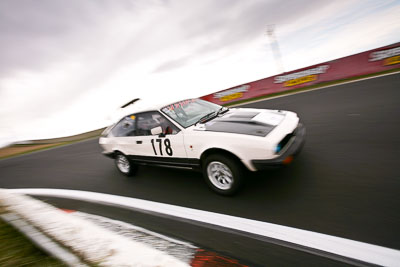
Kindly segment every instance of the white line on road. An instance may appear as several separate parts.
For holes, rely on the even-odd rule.
[[[132,224],[96,215],[76,211],[72,213],[72,215],[94,223],[110,231],[134,241],[147,245],[157,250],[162,251],[172,256],[185,263],[190,264],[195,257],[198,248],[190,243],[179,240],[160,234]]]
[[[400,251],[384,247],[347,239],[295,228],[254,220],[210,212],[144,200],[101,193],[74,190],[56,189],[10,189],[10,192],[41,196],[58,197],[92,202],[128,208],[161,214],[168,215],[232,229],[287,242],[314,249],[373,264],[387,266],[400,266]]]

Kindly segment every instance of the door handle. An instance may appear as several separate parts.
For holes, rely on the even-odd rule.
[[[136,141],[136,144],[142,144],[142,141]]]

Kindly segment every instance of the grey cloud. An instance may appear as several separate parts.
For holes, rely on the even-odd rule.
[[[159,66],[153,71],[154,73],[167,71],[181,67],[185,65],[190,61],[190,57],[188,56],[189,57],[184,57],[177,59],[171,60],[164,63]]]
[[[328,2],[313,0],[307,1],[303,0],[286,3],[279,1],[241,1],[237,0],[201,1],[109,1],[103,0],[89,1],[73,0],[69,1],[59,0],[42,0],[38,1],[20,0],[2,0],[0,4],[0,66],[0,78],[18,70],[30,70],[39,71],[57,67],[69,58],[81,60],[88,66],[88,70],[77,77],[71,77],[67,88],[57,88],[50,92],[51,103],[47,103],[47,110],[38,109],[34,112],[42,113],[62,109],[62,105],[67,105],[83,91],[93,90],[115,71],[127,64],[135,63],[160,53],[180,44],[201,38],[209,41],[197,49],[192,55],[184,56],[169,55],[170,59],[160,63],[153,72],[160,72],[185,66],[193,60],[211,51],[226,50],[232,53],[238,48],[264,33],[266,25],[270,23],[289,23],[295,21],[297,16],[304,16],[318,10],[318,7]],[[118,17],[122,13],[132,16],[132,24],[139,23],[135,19],[135,15],[152,8],[159,8],[161,17],[153,17],[141,28],[126,38],[127,44],[116,44],[116,47],[110,47],[111,53],[108,58],[103,58],[101,49],[109,49],[101,44],[107,37],[95,39],[100,35],[108,33],[102,27],[104,23]]]
[[[179,13],[181,17],[176,26],[180,28],[186,40],[198,38],[208,39],[209,41],[198,48],[191,57],[200,57],[204,54],[211,52],[217,52],[221,50],[229,50],[232,54],[237,49],[245,45],[250,41],[266,33],[266,28],[268,24],[276,24],[279,31],[279,25],[294,23],[303,16],[309,16],[318,11],[322,6],[331,4],[331,1],[323,0],[314,0],[284,1],[275,0],[273,1],[203,1],[180,7],[175,7],[174,13]],[[166,71],[169,67],[174,68],[181,67],[190,62],[189,58],[178,60],[173,59],[162,63],[156,70]]]
[[[227,44],[239,42],[245,42],[264,33],[268,24],[276,24],[278,25],[292,23],[303,16],[307,16],[314,12],[318,12],[319,7],[331,3],[328,1],[313,0],[285,1],[274,0],[276,1],[249,1],[245,2],[241,1],[227,1],[224,6],[220,4],[216,6],[212,5],[201,13],[197,12],[190,13],[186,18],[181,21],[182,28],[188,38],[200,35],[209,35],[214,38],[219,36],[219,44]]]
[[[33,116],[45,116],[71,105],[81,94],[94,89],[106,79],[118,66],[117,59],[103,58],[102,40],[107,39],[108,32],[102,29],[104,23],[117,18],[121,14],[128,14],[133,16],[144,8],[156,4],[163,4],[159,1],[107,1],[103,0],[89,1],[65,1],[61,0],[19,1],[11,0],[7,1],[0,1],[0,59],[0,79],[13,76],[13,72],[25,71],[37,73],[46,73],[49,69],[63,70],[65,60],[84,64],[88,68],[82,73],[75,73],[69,77],[66,84],[60,84],[51,88],[29,88],[28,84],[24,90],[37,90],[38,100],[27,99],[23,105],[11,105],[10,110],[19,110],[28,111]],[[5,103],[22,103],[21,100],[6,99],[3,93],[5,88],[0,88],[0,99]],[[116,48],[110,46],[111,50]]]
[[[0,4],[0,56],[2,60],[0,64],[0,77],[14,70],[31,69],[40,70],[51,64],[64,59],[71,55],[82,54],[91,49],[92,44],[85,42],[93,33],[93,31],[101,27],[102,23],[122,11],[130,11],[133,15],[136,10],[140,11],[142,1],[107,1],[103,0],[93,1],[83,1],[75,0],[71,1],[55,0],[42,0],[38,1],[20,0],[16,1],[12,0],[2,0]]]
[[[131,41],[114,54],[108,65],[116,69],[120,66],[141,60],[152,54],[158,53],[182,42],[201,37],[210,41],[197,50],[191,57],[200,57],[205,53],[223,49],[232,51],[264,33],[267,24],[272,23],[280,24],[293,22],[300,16],[305,16],[318,10],[321,5],[326,5],[330,1],[312,0],[304,0],[284,2],[276,0],[272,1],[250,1],[230,0],[208,1],[164,1],[160,0],[150,1],[109,1],[103,0],[89,1],[73,0],[69,1],[57,0],[42,0],[38,1],[22,0],[2,0],[0,4],[0,56],[2,60],[0,64],[0,78],[15,70],[33,69],[37,71],[54,66],[66,59],[74,57],[97,57],[95,53],[101,44],[90,38],[97,31],[101,33],[101,24],[122,12],[130,12],[133,17],[144,9],[157,6],[165,9],[164,17],[154,18],[153,22],[131,37]],[[177,60],[173,58],[161,63],[154,71],[163,71],[169,68],[177,68],[190,63],[189,58]],[[169,38],[168,32],[179,32],[180,38]]]
[[[73,30],[80,21],[79,16],[72,8],[68,9],[59,6],[58,1],[2,1],[0,4],[0,40],[1,46],[0,55],[3,60],[0,66],[0,72],[10,71],[15,68],[24,69],[31,67],[40,68],[49,62],[56,59],[60,53],[56,48],[65,48],[66,42],[66,35]],[[75,15],[76,19],[72,20]]]

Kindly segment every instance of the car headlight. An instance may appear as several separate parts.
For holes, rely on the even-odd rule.
[[[279,153],[281,150],[282,149],[281,144],[278,144],[275,148],[275,153]]]

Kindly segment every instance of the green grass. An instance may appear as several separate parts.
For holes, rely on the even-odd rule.
[[[23,152],[15,153],[5,156],[1,156],[0,159],[3,159],[11,157],[17,156],[34,152],[48,149],[60,146],[67,144],[67,143],[64,143],[60,144],[55,144],[50,146],[39,148],[34,148],[35,145],[23,145],[26,146],[30,146],[33,148]],[[69,142],[69,143],[73,143],[74,142]],[[22,146],[20,145],[15,145],[18,146]]]
[[[37,140],[31,141],[34,143],[28,144],[16,144],[9,146],[11,147],[0,148],[0,160],[12,157],[30,153],[43,150],[50,149],[55,147],[62,146],[94,138],[100,137],[100,134],[104,131],[105,127],[100,129],[96,130],[76,135],[72,136],[50,139]],[[17,152],[11,150],[8,148],[27,148],[26,150]],[[42,145],[49,145],[46,147],[38,147]]]
[[[365,78],[374,77],[379,75],[392,73],[400,71],[400,68],[395,68],[397,69],[393,69],[376,73],[358,76],[350,78],[345,79],[326,82],[316,84],[300,88],[291,90],[260,96],[253,98],[242,100],[231,102],[222,106],[234,106],[247,103],[248,102],[260,100],[278,96],[283,95],[306,91],[314,89],[332,85],[338,85],[345,82],[354,81]]]
[[[12,227],[0,219],[0,266],[4,267],[13,266],[35,266],[39,267],[52,266],[67,266],[55,258],[54,258],[45,253],[34,245],[23,235]]]
[[[31,147],[32,149],[27,150],[23,152],[8,154],[10,155],[0,156],[0,160],[8,158],[22,155],[43,150],[45,150],[53,148],[70,144],[75,143],[86,140],[92,138],[96,138],[96,136],[89,137],[75,140],[63,142],[51,145],[45,147],[35,148],[40,144],[20,144],[12,145],[13,148],[13,146],[18,147],[27,147],[27,148]]]

